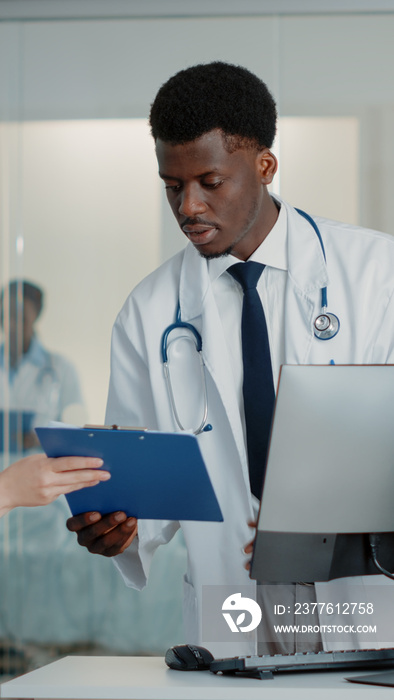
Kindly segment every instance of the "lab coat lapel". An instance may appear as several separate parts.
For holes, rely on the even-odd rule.
[[[206,368],[217,388],[226,413],[237,448],[242,466],[245,482],[249,486],[249,480],[245,445],[240,415],[234,384],[229,378],[232,372],[225,339],[219,314],[210,283],[207,262],[201,258],[190,244],[186,249],[181,272],[179,296],[182,320],[193,323],[201,333],[203,345],[203,355]]]
[[[311,225],[290,206],[282,202],[286,206],[288,219],[288,276],[285,298],[285,362],[289,364],[304,364],[308,363],[313,340],[313,321],[320,308],[321,288],[328,285],[327,268],[319,241]],[[234,384],[228,379],[231,374],[231,368],[221,322],[209,279],[207,264],[198,254],[190,243],[186,248],[181,272],[179,296],[182,320],[193,323],[201,333],[203,341],[203,354],[206,368],[217,388],[228,418],[240,458],[246,483],[248,483],[247,459],[242,427]]]
[[[321,296],[321,289],[329,283],[326,264],[320,243],[311,225],[293,208],[282,201],[282,205],[286,206],[288,219],[288,279],[286,288],[285,307],[285,363],[290,364],[308,364],[313,341],[313,324],[315,316],[320,312]]]

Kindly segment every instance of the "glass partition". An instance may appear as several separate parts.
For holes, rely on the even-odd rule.
[[[4,292],[1,383],[2,441],[2,467],[37,445],[28,442],[35,424],[54,418],[77,424],[103,422],[108,381],[111,326],[128,293],[142,278],[185,244],[165,200],[146,120],[150,104],[160,84],[179,69],[201,61],[201,44],[204,40],[204,61],[220,59],[244,65],[265,79],[278,100],[280,123],[275,148],[281,163],[273,190],[308,212],[394,232],[392,187],[394,172],[392,115],[394,106],[392,81],[394,14],[345,15],[89,21],[0,23],[0,285]],[[63,497],[48,507],[16,510],[0,520],[0,673],[12,675],[67,653],[161,653],[170,645],[184,641],[181,618],[182,578],[187,557],[180,536],[156,554],[148,587],[143,593],[127,589],[110,560],[86,553],[64,526],[69,511]],[[17,396],[18,373],[23,370],[23,325],[30,309],[34,355]],[[42,309],[24,294],[23,279],[42,293]],[[17,280],[14,293],[8,283]],[[16,362],[12,348],[19,346]]]
[[[3,469],[21,457],[39,450],[33,427],[57,420],[77,425],[103,423],[109,372],[109,351],[112,322],[132,287],[160,262],[159,218],[161,201],[154,152],[145,119],[131,119],[2,123],[0,130],[1,143],[14,176],[7,179],[16,208],[2,237],[4,262],[9,259],[2,281],[3,317],[1,387],[2,444],[1,463]],[[166,558],[159,564],[152,590],[139,594],[126,588],[111,562],[84,552],[64,526],[70,511],[63,496],[46,507],[17,509],[0,519],[0,657],[3,674],[13,675],[65,653],[101,651],[154,653],[170,643],[170,636],[180,629],[180,602],[184,555],[182,545],[172,549],[171,566],[178,570],[179,586],[170,586],[164,596],[158,584],[169,576]],[[172,612],[159,631],[143,621],[150,619],[151,595]],[[149,203],[146,207],[146,188],[149,181]]]

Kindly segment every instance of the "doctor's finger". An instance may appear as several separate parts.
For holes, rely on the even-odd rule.
[[[94,523],[98,522],[102,519],[102,515],[97,512],[87,512],[71,517],[66,521],[66,525],[69,530],[73,532],[78,532],[84,528],[88,527]]]
[[[252,541],[247,544],[243,549],[244,554],[247,555],[252,554],[253,550],[253,546],[254,542]],[[248,571],[250,571],[251,562],[251,558],[248,558],[246,562],[244,564],[244,568]]]
[[[88,549],[89,552],[108,557],[112,557],[121,553],[131,544],[138,532],[138,524],[136,518],[128,518],[125,522],[109,531],[89,544]]]
[[[69,530],[73,531],[78,533],[78,543],[87,547],[94,541],[116,527],[120,524],[126,521],[127,517],[123,511],[113,513],[102,516],[98,513],[93,512],[81,514],[69,519],[66,524]]]

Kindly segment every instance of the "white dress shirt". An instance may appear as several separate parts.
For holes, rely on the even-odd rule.
[[[257,288],[264,310],[267,325],[274,384],[276,390],[280,367],[284,360],[284,301],[288,267],[287,256],[287,211],[282,205],[276,223],[264,240],[248,260],[266,264],[258,283]],[[208,269],[222,324],[231,363],[241,417],[245,436],[245,424],[242,387],[243,381],[243,371],[241,325],[243,297],[243,291],[241,287],[227,271],[230,266],[241,261],[237,258],[230,255],[208,260]]]

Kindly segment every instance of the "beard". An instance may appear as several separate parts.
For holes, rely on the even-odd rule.
[[[214,253],[206,254],[205,255],[203,251],[198,251],[200,256],[206,260],[210,260],[225,257],[231,254],[236,244],[236,241],[235,243],[228,247],[226,250]]]
[[[200,256],[206,260],[208,260],[225,257],[231,254],[236,246],[244,239],[255,222],[260,209],[258,200],[256,197],[252,202],[242,231],[235,238],[226,249],[216,252],[206,253],[202,250],[198,251]]]

